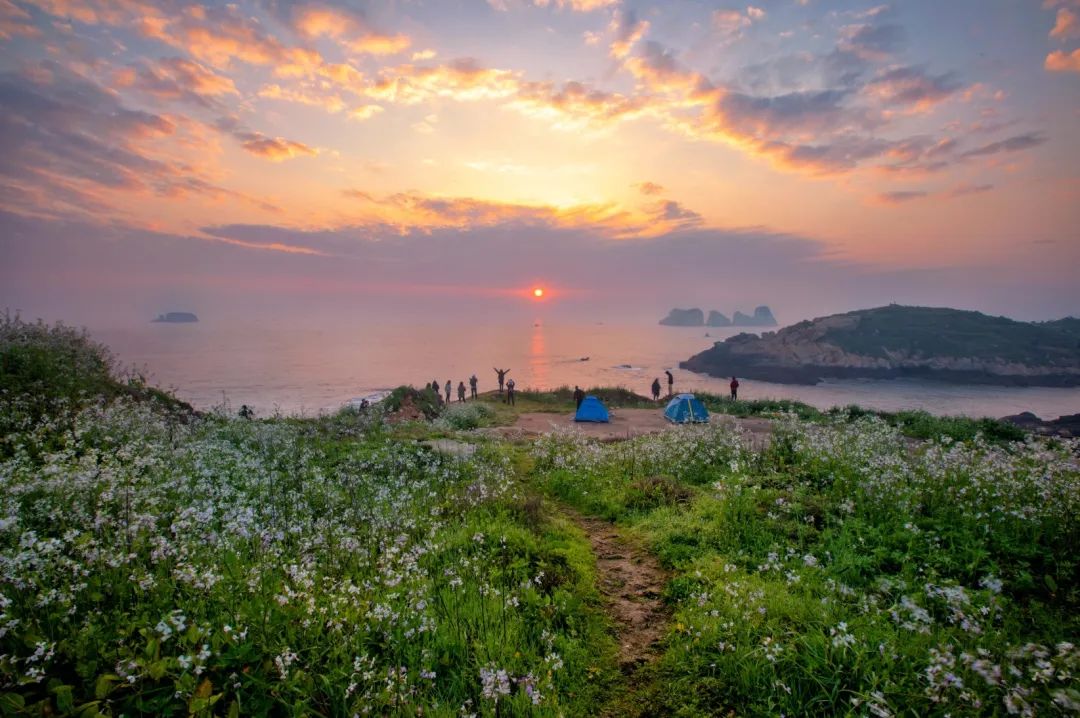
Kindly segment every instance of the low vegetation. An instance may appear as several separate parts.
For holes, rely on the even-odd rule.
[[[825,413],[794,402],[740,402],[704,395],[714,413],[774,418],[772,441],[750,441],[731,417],[620,442],[599,444],[570,429],[513,444],[473,430],[508,421],[514,411],[496,398],[442,407],[432,392],[402,387],[380,406],[308,419],[200,413],[117,373],[106,351],[80,332],[7,318],[0,334],[0,483],[0,713],[32,715],[628,715],[1054,715],[1080,711],[1075,677],[1080,669],[1080,442],[1028,438],[1001,424],[907,412],[879,415],[850,407]],[[566,507],[618,523],[622,532],[640,538],[671,573],[658,588],[673,613],[656,661],[625,687],[588,540],[565,515]],[[568,410],[573,397],[566,391],[519,394],[519,406]],[[625,390],[592,391],[614,407],[656,406]],[[416,440],[439,437],[474,444],[472,452],[445,455]]]
[[[823,425],[789,419],[766,449],[757,450],[732,426],[689,427],[616,444],[596,444],[573,432],[552,433],[532,447],[538,485],[583,512],[602,515],[641,533],[675,575],[665,590],[676,616],[658,670],[655,712],[666,715],[910,715],[1039,714],[1080,709],[1074,678],[1080,665],[1080,589],[1076,580],[1080,566],[1080,471],[1075,444],[1053,446],[1035,442],[1000,449],[979,438],[964,443],[942,439],[911,450],[895,428],[878,417],[837,418]]]

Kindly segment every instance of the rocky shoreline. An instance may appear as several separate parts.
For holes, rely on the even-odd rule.
[[[706,359],[700,354],[680,363],[680,368],[719,378],[734,376],[760,381],[783,384],[815,385],[827,379],[911,379],[934,380],[948,383],[1021,387],[1080,387],[1080,376],[1072,374],[1000,374],[982,370],[939,369],[927,366],[867,367],[809,364],[794,366],[766,365],[767,357],[750,355],[731,357],[726,361],[718,360],[714,355]]]
[[[1080,387],[1080,341],[1068,322],[1034,324],[959,310],[892,306],[818,318],[759,336],[745,333],[732,337],[680,363],[681,368],[718,377],[737,376],[778,383],[815,384],[826,379],[929,379],[952,383],[1009,386]]]

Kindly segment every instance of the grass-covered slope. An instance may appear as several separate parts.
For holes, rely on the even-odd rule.
[[[577,530],[529,497],[504,446],[485,445],[470,459],[444,456],[405,438],[368,411],[319,418],[251,420],[214,414],[180,416],[164,403],[139,393],[119,392],[95,346],[63,328],[21,327],[18,341],[6,344],[0,415],[21,417],[5,426],[0,475],[0,711],[4,715],[426,715],[585,715],[596,712],[614,669],[614,650],[599,603],[588,544]],[[73,366],[88,367],[76,380],[66,375]]]
[[[857,323],[828,329],[822,336],[822,341],[834,344],[845,351],[865,356],[885,358],[900,352],[907,352],[919,357],[994,358],[1034,367],[1049,366],[1076,367],[1080,354],[1080,343],[1076,336],[1058,328],[1057,323],[1031,323],[969,311],[951,309],[891,305],[848,314],[858,319]]]
[[[731,426],[688,427],[616,444],[598,444],[569,432],[541,438],[533,448],[539,486],[583,511],[606,517],[641,535],[675,574],[664,591],[675,613],[646,715],[695,716],[889,716],[1060,715],[1080,710],[1075,678],[1080,667],[1080,467],[1077,441],[994,447],[977,438],[968,442],[936,441],[913,446],[879,418],[826,424],[788,421],[767,448],[756,449]]]
[[[1080,711],[1076,677],[1080,669],[1080,442],[1017,437],[995,423],[906,415],[872,416],[851,408],[823,413],[795,403],[739,402],[703,397],[718,412],[770,415],[779,420],[772,442],[751,441],[721,417],[708,427],[685,426],[623,442],[596,443],[571,430],[517,443],[488,439],[471,428],[510,420],[515,409],[492,400],[442,407],[403,387],[390,406],[315,418],[254,419],[177,411],[169,398],[116,380],[100,348],[64,328],[15,326],[17,340],[0,346],[10,360],[0,385],[0,417],[5,417],[0,472],[0,709],[3,715],[292,715],[493,716],[1054,715]],[[660,590],[673,612],[655,663],[622,677],[589,542],[561,511],[563,504],[614,521],[649,547],[672,574]],[[522,404],[567,409],[572,399],[563,392],[521,394]],[[613,389],[606,400],[637,407],[641,398]],[[416,418],[397,424],[383,419],[409,405]],[[81,380],[60,377],[77,365]],[[451,450],[471,442],[472,453]]]
[[[907,377],[936,378],[956,382],[1055,386],[1080,384],[1080,339],[1074,318],[1054,322],[1030,323],[961,310],[892,305],[805,321],[759,337],[746,334],[735,336],[683,362],[683,367],[719,376],[737,375],[769,381],[813,383],[824,378],[888,378]]]

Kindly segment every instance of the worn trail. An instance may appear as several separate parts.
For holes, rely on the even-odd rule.
[[[584,516],[568,511],[569,516],[586,534],[596,557],[599,589],[604,596],[617,633],[620,664],[626,680],[624,690],[616,699],[619,714],[628,716],[627,709],[634,704],[633,696],[646,691],[651,678],[643,669],[660,655],[660,644],[667,630],[670,614],[661,597],[668,576],[655,557],[638,543],[625,537],[609,523],[601,519]],[[645,705],[639,701],[632,713],[640,715]]]

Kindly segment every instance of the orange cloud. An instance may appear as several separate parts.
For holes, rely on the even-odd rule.
[[[416,104],[436,97],[460,100],[473,100],[508,97],[518,90],[518,73],[507,70],[484,68],[471,58],[463,58],[444,65],[421,67],[408,64],[382,70],[374,83],[365,89],[365,94],[371,98],[405,104]]]
[[[360,190],[345,190],[342,195],[365,204],[367,221],[382,221],[404,233],[420,228],[431,230],[439,228],[465,229],[510,224],[567,228],[585,228],[615,238],[636,238],[653,237],[702,224],[702,217],[675,201],[663,200],[635,208],[625,208],[613,203],[586,204],[563,207],[509,203],[466,197],[445,197],[425,195],[413,192],[395,194],[381,198]]]
[[[932,76],[915,67],[894,67],[880,74],[864,87],[866,94],[884,105],[898,106],[911,113],[925,113],[960,90],[960,84],[949,74]]]
[[[25,4],[31,5],[51,15],[93,25],[101,24],[112,25],[121,25],[141,16],[159,16],[161,9],[153,3],[136,0],[26,0]]]
[[[114,80],[119,86],[133,87],[162,99],[173,100],[189,99],[201,104],[206,104],[206,98],[215,98],[224,95],[235,95],[239,94],[235,85],[230,78],[218,74],[197,62],[177,57],[145,63],[137,67],[125,68],[115,73]]]
[[[40,37],[40,31],[36,27],[29,23],[30,17],[29,13],[9,0],[0,0],[0,39],[9,39],[16,36],[27,37]]]
[[[262,87],[258,92],[258,97],[293,102],[306,105],[320,107],[333,115],[347,108],[347,103],[337,94],[299,89],[284,88],[277,84],[272,84]]]
[[[629,54],[635,44],[644,37],[650,26],[650,22],[643,20],[638,20],[634,12],[629,10],[625,10],[620,12],[616,12],[612,19],[610,30],[614,36],[610,46],[610,55],[617,59],[623,59]]]
[[[356,15],[338,8],[319,5],[304,5],[294,11],[294,23],[298,32],[309,39],[325,36],[332,38],[354,52],[379,55],[396,54],[408,48],[412,41],[405,35],[386,35],[374,32]]]
[[[332,256],[322,251],[308,247],[277,242],[262,243],[249,241],[212,234],[193,235],[195,239],[206,241],[222,243],[247,249],[311,256]]]
[[[1055,25],[1050,33],[1050,37],[1062,40],[1074,38],[1080,36],[1080,18],[1072,11],[1066,8],[1061,8],[1057,10]]]
[[[572,129],[585,124],[608,124],[640,116],[648,110],[648,100],[644,97],[629,97],[616,93],[609,93],[589,88],[578,82],[568,82],[557,89],[552,83],[524,83],[510,105],[529,116],[553,119],[557,128]]]
[[[378,105],[363,105],[352,110],[348,113],[348,117],[353,120],[363,121],[371,118],[384,111],[384,108]]]
[[[1048,54],[1045,60],[1044,66],[1047,71],[1062,72],[1076,72],[1080,73],[1080,47],[1070,53],[1063,51],[1055,51]]]
[[[275,162],[281,161],[304,155],[313,156],[317,154],[316,150],[302,143],[277,137],[269,137],[254,133],[250,133],[250,138],[242,142],[242,147],[249,152]]]
[[[545,7],[552,6],[561,10],[566,9],[579,12],[587,12],[612,6],[618,4],[621,0],[534,0],[535,4],[540,7]]]

